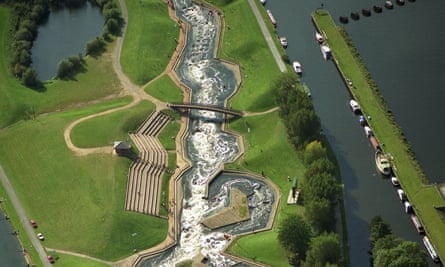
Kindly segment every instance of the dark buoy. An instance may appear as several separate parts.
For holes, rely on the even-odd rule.
[[[385,2],[384,6],[388,9],[393,9],[393,7],[394,7],[392,2],[388,0],[386,1]]]
[[[377,5],[375,5],[374,4],[373,9],[376,13],[381,13],[382,11],[382,7]]]
[[[360,16],[359,14],[355,12],[351,12],[351,14],[350,15],[353,20],[359,20]]]
[[[405,4],[405,0],[396,0],[396,3],[401,6],[403,6]]]
[[[346,24],[349,22],[348,17],[344,16],[340,16],[339,19],[341,23]]]
[[[369,17],[371,15],[371,11],[368,9],[362,9],[362,14],[367,17]]]

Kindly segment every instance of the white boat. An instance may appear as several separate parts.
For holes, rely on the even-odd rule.
[[[404,204],[404,208],[406,213],[411,214],[409,213],[413,213],[413,208],[411,204],[407,201],[405,201]]]
[[[391,166],[390,162],[388,158],[381,150],[377,150],[375,154],[375,160],[376,166],[380,173],[386,176],[389,176],[391,173]]]
[[[283,36],[284,37],[280,37],[280,39],[279,37],[280,43],[285,49],[288,45],[287,38]]]
[[[364,128],[365,133],[368,138],[370,138],[373,134],[373,133],[372,129],[368,126],[364,126],[363,128]]]
[[[266,4],[266,0],[260,0],[260,2],[263,6],[264,5]]]
[[[424,245],[433,261],[436,263],[439,263],[440,261],[440,259],[436,251],[428,237],[429,236],[425,236],[424,235],[423,240]]]
[[[302,67],[300,62],[296,61],[293,62],[293,67],[294,71],[298,74],[301,74],[302,72]]]
[[[400,185],[398,178],[394,176],[391,177],[391,183],[394,184],[392,185],[396,187]]]
[[[271,22],[275,27],[277,23],[272,13],[268,8],[266,11],[266,12]]]
[[[407,200],[407,197],[405,193],[402,189],[397,189],[397,194],[400,200],[403,201]]]
[[[330,48],[326,45],[321,45],[320,48],[322,53],[325,60],[327,60],[331,59],[332,55]]]
[[[358,114],[362,113],[361,112],[361,109],[358,103],[358,102],[353,99],[351,99],[349,103],[350,105],[350,107],[353,113]]]
[[[324,41],[324,37],[318,32],[316,32],[315,35],[316,41],[320,44],[322,44]]]

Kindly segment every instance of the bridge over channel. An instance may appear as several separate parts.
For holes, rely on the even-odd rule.
[[[226,108],[213,105],[198,104],[186,103],[168,103],[167,106],[168,107],[172,109],[180,110],[185,109],[192,109],[205,110],[223,113],[226,114],[238,117],[242,117],[243,113],[240,111],[229,109]]]

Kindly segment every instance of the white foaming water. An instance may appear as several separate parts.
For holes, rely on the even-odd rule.
[[[207,182],[220,169],[222,164],[234,158],[238,152],[238,145],[235,138],[220,131],[217,124],[205,121],[197,121],[195,126],[190,130],[188,140],[190,147],[188,156],[194,165],[190,172],[191,178],[186,186],[190,189],[190,197],[183,200],[183,207],[181,219],[181,231],[179,243],[171,254],[161,262],[159,266],[173,266],[177,263],[191,259],[200,254],[207,258],[211,266],[225,266],[234,265],[233,261],[222,256],[221,251],[227,244],[227,234],[215,232],[206,234],[200,223],[204,216],[210,209],[210,205],[205,198]],[[183,0],[177,0],[176,5],[177,9],[183,7],[183,15],[190,24],[193,42],[191,51],[187,52],[184,58],[184,78],[199,88],[198,92],[193,92],[197,103],[214,105],[218,103],[218,98],[224,91],[225,87],[217,71],[210,68],[213,49],[210,44],[215,40],[216,30],[215,20],[211,18],[208,10]],[[199,111],[200,115],[208,119],[216,118],[216,113],[209,111]]]

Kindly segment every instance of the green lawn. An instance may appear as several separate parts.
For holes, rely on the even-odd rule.
[[[224,13],[226,25],[218,54],[219,57],[231,60],[240,65],[241,69],[243,82],[240,90],[233,98],[230,102],[231,106],[235,109],[249,111],[261,111],[269,109],[275,106],[272,89],[270,87],[270,82],[276,78],[280,73],[278,68],[253,14],[247,1],[237,0],[231,1],[217,0],[213,3],[221,7]],[[260,12],[265,12],[263,7]]]
[[[115,140],[129,140],[128,132],[136,130],[152,112],[155,108],[151,102],[143,101],[136,106],[132,108],[119,111],[87,120],[80,123],[74,127],[71,133],[72,142],[77,146],[85,148],[88,147],[95,147],[99,146],[112,145]]]
[[[103,56],[96,59],[87,57],[86,60],[88,71],[85,73],[81,73],[76,76],[77,81],[62,81],[56,80],[45,83],[46,91],[42,93],[23,87],[18,80],[11,75],[9,69],[10,52],[8,51],[10,42],[9,35],[9,22],[10,10],[0,4],[0,40],[0,95],[2,96],[0,108],[0,128],[2,128],[24,118],[26,113],[44,113],[66,108],[73,105],[107,96],[116,93],[120,90],[120,85],[113,70],[109,53],[114,49],[114,43],[108,45],[107,51]]]
[[[281,247],[277,240],[277,231],[267,231],[269,232],[258,233],[253,235],[249,235],[238,240],[235,244],[230,247],[230,252],[239,255],[241,255],[247,259],[263,263],[272,266],[280,267],[291,266],[288,262],[286,253]]]
[[[75,267],[79,266],[84,267],[105,267],[109,266],[109,265],[99,262],[71,255],[56,252],[48,251],[48,254],[53,256],[56,260],[56,261],[55,265],[59,267]]]
[[[176,147],[175,140],[181,125],[180,126],[180,122],[176,121],[170,121],[158,136],[158,138],[165,149],[175,151]]]
[[[155,0],[139,0],[137,1],[125,1],[129,16],[126,35],[122,51],[121,60],[122,68],[128,77],[135,83],[139,85],[143,85],[164,71],[177,45],[175,41],[179,35],[179,28],[176,24],[168,15],[167,2]]]
[[[157,79],[153,81],[145,88],[144,87],[145,92],[162,101],[167,102],[183,102],[183,94],[180,88],[179,89],[176,85],[167,74],[165,74]]]
[[[108,154],[101,154],[78,157],[68,150],[63,139],[63,131],[67,124],[77,118],[127,104],[129,99],[121,99],[92,107],[54,114],[15,124],[6,131],[0,131],[0,141],[3,145],[0,155],[0,161],[9,177],[13,186],[23,205],[28,216],[40,221],[39,230],[45,234],[45,246],[81,253],[108,260],[116,260],[132,254],[134,248],[141,250],[152,246],[165,239],[168,221],[159,218],[123,211],[128,168],[130,163],[129,159]],[[133,238],[132,233],[137,233]]]
[[[362,64],[355,59],[345,40],[338,30],[329,14],[324,12],[315,12],[313,16],[319,26],[327,35],[327,40],[333,52],[334,56],[339,62],[340,67],[346,77],[350,78],[354,84],[353,93],[360,104],[364,113],[372,118],[369,122],[380,142],[384,147],[385,152],[389,153],[394,157],[393,161],[397,175],[404,189],[415,208],[437,250],[441,258],[445,258],[445,242],[442,242],[445,231],[445,225],[434,206],[443,206],[444,202],[437,190],[433,187],[429,186],[423,184],[420,178],[423,174],[409,149],[409,145],[406,143],[392,117],[388,112],[379,94],[372,89],[367,78],[368,73],[365,72]]]

